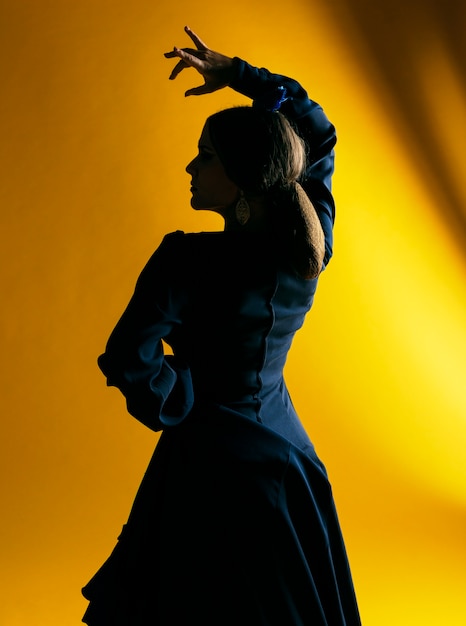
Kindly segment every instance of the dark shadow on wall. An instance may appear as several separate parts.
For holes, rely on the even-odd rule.
[[[335,0],[328,4],[350,45],[360,57],[359,62],[367,71],[375,83],[383,86],[381,92],[386,99],[383,104],[405,142],[424,178],[426,189],[434,198],[439,210],[464,254],[466,247],[466,1],[460,0]],[[451,102],[452,86],[456,103]],[[462,153],[465,158],[457,159]]]

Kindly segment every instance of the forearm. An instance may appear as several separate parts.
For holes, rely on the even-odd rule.
[[[169,336],[175,325],[179,324],[184,300],[175,288],[176,281],[173,269],[176,265],[177,243],[182,237],[182,233],[174,233],[165,237],[161,245],[153,255],[139,277],[134,294],[120,319],[111,334],[104,353],[98,359],[99,366],[106,377],[108,385],[117,387],[126,398],[128,412],[154,431],[182,420],[190,409],[193,401],[190,373],[186,365],[171,355],[165,356],[161,339]]]
[[[312,160],[329,153],[336,143],[336,130],[326,116],[321,106],[316,102],[310,99],[304,88],[294,79],[278,74],[273,74],[268,69],[255,67],[235,56],[233,63],[232,77],[229,86],[236,91],[254,100],[261,98],[267,93],[280,86],[286,87],[286,100],[279,110],[295,123],[306,139],[312,138],[312,144],[308,147],[312,150],[310,156]]]
[[[280,106],[280,111],[290,119],[307,145],[308,164],[304,176],[300,182],[314,205],[324,231],[326,249],[324,262],[325,266],[332,255],[333,237],[333,225],[335,217],[335,206],[331,191],[334,166],[334,148],[336,141],[335,127],[328,119],[320,105],[309,98],[307,93],[297,81],[285,76],[272,73],[266,69],[254,67],[236,56],[233,61],[232,77],[229,87],[256,101],[263,101],[265,96],[281,86],[285,87],[287,100]]]

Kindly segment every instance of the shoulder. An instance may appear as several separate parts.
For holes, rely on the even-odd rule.
[[[187,233],[181,230],[177,230],[167,234],[163,238],[160,247],[169,249],[172,248],[180,248],[199,245],[207,245],[223,238],[224,233],[223,231],[215,232],[191,232]]]
[[[224,231],[192,232],[188,233],[178,230],[165,235],[156,253],[162,252],[162,254],[168,256],[179,255],[184,258],[192,256],[193,262],[218,251],[221,252],[238,246],[238,237],[232,237],[230,233]]]
[[[192,274],[203,264],[211,262],[212,257],[216,250],[222,249],[222,232],[210,232],[188,233],[179,230],[166,234],[146,265],[145,272],[161,271],[167,279]]]
[[[161,243],[158,249],[162,248],[163,249],[169,249],[177,246],[182,245],[182,242],[185,238],[186,234],[181,230],[177,230],[164,235]]]
[[[184,253],[184,252],[188,253],[190,249],[197,245],[201,245],[199,239],[206,239],[201,236],[205,233],[186,233],[180,229],[169,233],[164,236],[160,244],[154,253],[154,256],[159,257],[165,257],[176,256]]]
[[[261,271],[272,270],[281,264],[277,250],[276,242],[266,233],[235,231],[186,232],[176,231],[166,235],[154,255],[158,259],[163,259],[166,264],[188,273],[192,273],[201,269],[214,274],[228,269],[228,273],[241,273],[241,268],[253,273],[251,267],[257,268]]]

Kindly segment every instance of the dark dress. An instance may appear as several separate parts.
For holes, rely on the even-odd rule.
[[[300,279],[278,254],[273,238],[266,233],[236,232],[186,234],[178,232],[167,235],[140,275],[133,298],[113,332],[99,363],[109,385],[117,386],[126,397],[128,412],[152,429],[163,431],[115,550],[82,592],[90,602],[83,621],[92,626],[234,626],[358,626],[360,622],[348,563],[326,472],[297,416],[285,386],[283,370],[291,342],[311,306],[317,281]],[[257,100],[278,84],[285,86],[290,97],[281,110],[294,120],[307,141],[312,134],[310,166],[303,184],[318,212],[327,238],[326,264],[331,254],[333,214],[330,179],[333,168],[334,130],[317,104],[312,102],[296,81],[254,68],[237,58],[234,88]],[[164,356],[161,338],[173,348],[173,356]]]

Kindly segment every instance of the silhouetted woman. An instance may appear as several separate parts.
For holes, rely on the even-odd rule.
[[[292,339],[311,307],[318,276],[331,257],[334,205],[330,189],[335,131],[323,112],[296,81],[211,51],[189,28],[185,28],[196,48],[175,49],[165,56],[179,59],[171,78],[187,67],[193,67],[204,77],[204,85],[187,91],[187,96],[208,93],[227,86],[253,99],[253,105],[217,112],[206,121],[199,143],[199,153],[186,168],[192,180],[192,208],[216,211],[225,219],[225,231],[189,234],[179,231],[166,236],[140,275],[132,298],[111,336],[99,363],[109,385],[118,387],[125,396],[129,413],[155,431],[164,430],[136,497],[133,508],[112,555],[82,591],[90,603],[83,620],[91,626],[356,626],[360,624],[348,563],[326,472],[297,416],[285,386],[283,370]],[[163,355],[162,339],[173,348],[173,355]]]

